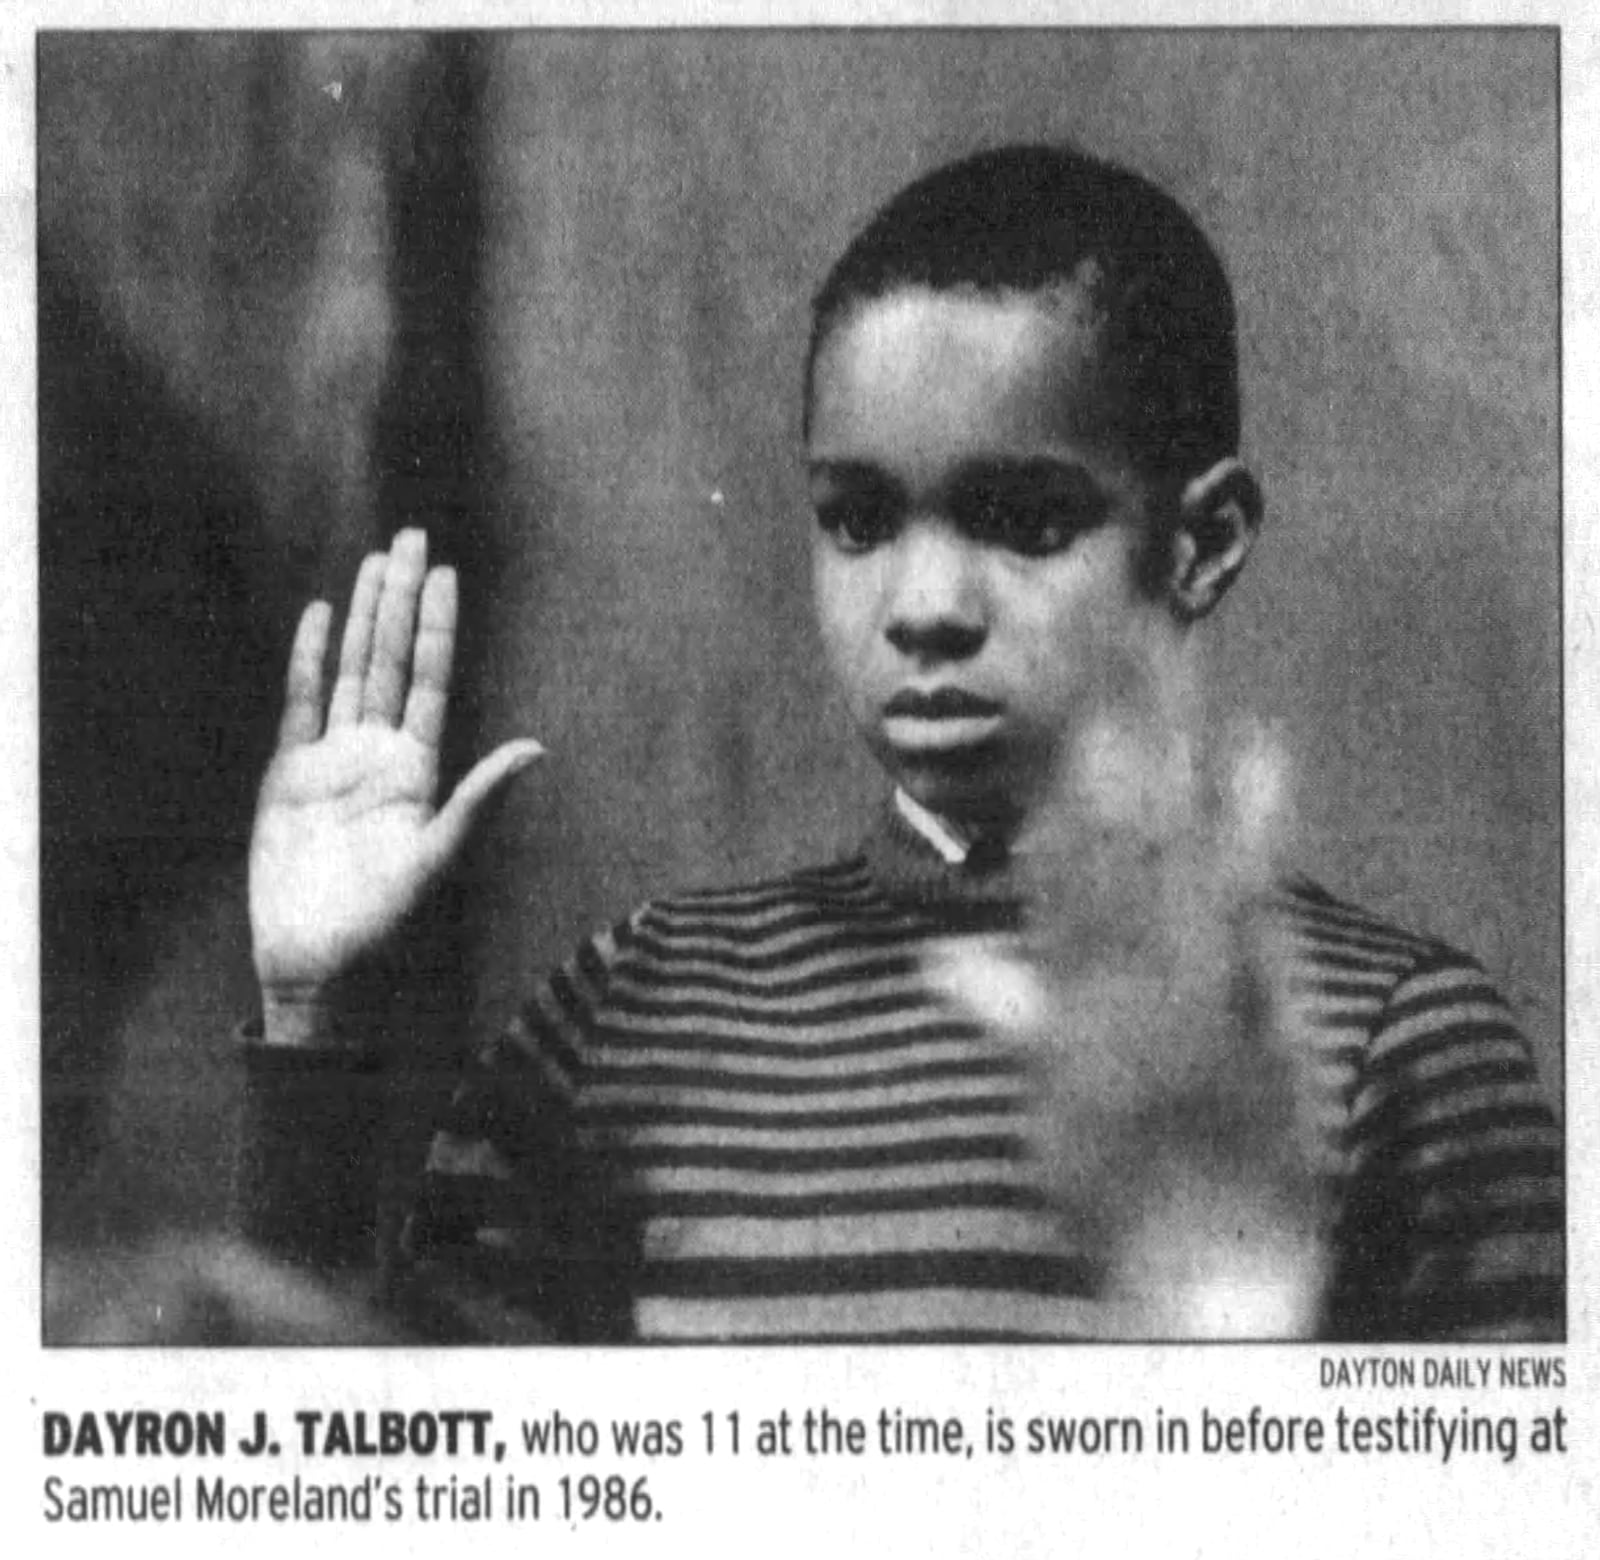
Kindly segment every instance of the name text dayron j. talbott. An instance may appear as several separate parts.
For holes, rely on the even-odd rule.
[[[303,1409],[288,1415],[287,1449],[278,1420],[263,1409],[233,1417],[234,1435],[226,1411],[136,1409],[65,1412],[47,1409],[42,1416],[43,1451],[46,1457],[173,1457],[276,1456],[288,1449],[304,1457],[432,1456],[504,1458],[504,1443],[491,1440],[492,1410],[448,1408],[411,1411],[388,1409]]]

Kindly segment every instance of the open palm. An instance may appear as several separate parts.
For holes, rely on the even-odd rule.
[[[363,564],[353,592],[333,690],[324,710],[323,667],[333,613],[326,602],[313,603],[302,616],[290,659],[287,694],[278,747],[262,785],[250,853],[250,911],[256,972],[266,999],[312,1000],[389,940],[456,856],[483,801],[541,750],[529,741],[507,743],[471,771],[441,810],[435,804],[456,630],[456,582],[451,569],[427,569],[425,536],[419,531],[401,531],[388,554],[373,554]]]

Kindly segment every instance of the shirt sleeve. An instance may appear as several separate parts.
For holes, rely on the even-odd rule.
[[[548,1337],[571,1341],[614,1341],[631,1331],[630,1277],[634,1260],[634,1233],[620,1157],[584,1120],[584,1091],[610,974],[629,927],[621,925],[591,939],[541,986],[512,1023],[472,1060],[433,1138],[415,1206],[403,1240],[403,1261],[460,1320],[459,1330],[491,1341],[515,1336],[524,1317]]]
[[[1560,1130],[1537,1082],[1529,1048],[1505,1003],[1479,967],[1463,957],[1443,952],[1421,958],[1393,990],[1371,1032],[1348,1118],[1349,1180],[1338,1227],[1329,1331],[1334,1338],[1368,1341],[1560,1340],[1564,1335],[1564,1211]]]
[[[423,1168],[396,1166],[390,1142],[395,1081],[378,1045],[302,1049],[264,1045],[257,1027],[244,1031],[244,1101],[233,1197],[235,1230],[254,1247],[303,1269],[340,1278],[367,1269],[374,1301],[412,1338],[459,1343],[610,1339],[626,1329],[627,1222],[611,1159],[582,1127],[579,1104],[592,1038],[622,927],[592,938],[541,986],[509,1026],[469,1061],[435,1129]],[[409,1211],[399,1240],[385,1240],[381,1213],[398,1175]]]

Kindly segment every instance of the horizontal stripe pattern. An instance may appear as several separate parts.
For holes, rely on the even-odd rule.
[[[568,1316],[585,1312],[571,1285],[599,1283],[632,1334],[661,1341],[1129,1337],[1139,1330],[1128,1312],[1097,1296],[1098,1274],[1052,1213],[1025,1131],[1034,1077],[1028,1062],[953,1014],[922,981],[922,955],[941,923],[881,889],[863,856],[778,880],[656,901],[588,945],[538,993],[466,1080],[435,1144],[414,1244],[434,1257],[454,1242],[499,1289]],[[1559,1329],[1561,1206],[1559,1139],[1508,1011],[1473,962],[1297,881],[1277,898],[1307,1115],[1340,1209],[1329,1330],[1334,1336],[1477,1336]]]

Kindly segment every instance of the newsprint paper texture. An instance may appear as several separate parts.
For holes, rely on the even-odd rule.
[[[0,1503],[19,1554],[151,1544],[164,1553],[546,1552],[1579,1556],[1600,1541],[1595,1082],[1595,721],[1596,101],[1600,30],[1578,5],[274,6],[23,5],[0,25],[6,310],[4,851],[9,1278]],[[363,553],[413,524],[459,569],[463,624],[445,769],[452,779],[505,739],[534,735],[549,752],[494,808],[415,939],[427,1045],[454,1066],[592,929],[683,885],[750,882],[841,856],[871,824],[884,787],[829,679],[813,619],[800,390],[811,296],[852,234],[910,178],[982,146],[1069,140],[1171,190],[1217,244],[1237,294],[1244,454],[1266,494],[1259,542],[1206,658],[1216,729],[1268,731],[1287,771],[1296,864],[1345,901],[1476,956],[1513,1011],[1563,1134],[1565,1236],[1559,1269],[1507,1265],[1512,1311],[1536,1291],[1562,1312],[1556,1333],[1518,1341],[880,1342],[484,1345],[498,1317],[439,1303],[439,1342],[381,1302],[363,1266],[311,1275],[230,1234],[242,1024],[255,1012],[244,861],[297,612],[315,593],[343,603]],[[375,1244],[393,1255],[438,1100],[423,1087],[398,1107]],[[1523,1151],[1533,1107],[1485,1097],[1503,1157]],[[1552,1179],[1527,1170],[1484,1184],[1546,1204]]]

